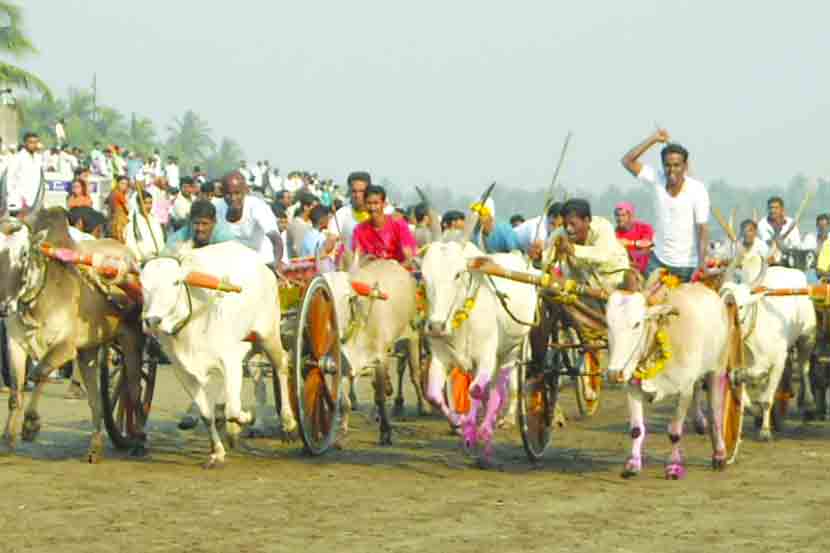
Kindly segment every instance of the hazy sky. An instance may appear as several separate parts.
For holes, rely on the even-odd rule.
[[[425,182],[477,190],[491,180],[535,187],[547,186],[567,129],[575,132],[563,173],[564,183],[589,188],[633,182],[619,165],[620,155],[660,123],[692,151],[693,171],[707,179],[723,177],[738,185],[784,184],[796,173],[829,175],[828,138],[830,134],[829,3],[825,1],[762,2],[738,0],[525,1],[403,1],[159,0],[24,0],[28,29],[42,54],[22,62],[62,93],[71,85],[88,85],[97,72],[100,102],[151,116],[164,128],[172,117],[191,108],[208,120],[217,135],[233,137],[242,144],[250,160],[267,158],[283,169],[304,168],[341,178],[350,170],[364,168],[407,185]]]

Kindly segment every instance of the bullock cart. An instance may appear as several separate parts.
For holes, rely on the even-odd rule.
[[[145,440],[144,430],[152,403],[160,352],[157,343],[146,339],[143,349],[141,366],[137,375],[128,375],[123,352],[120,345],[113,343],[101,347],[98,352],[99,380],[102,415],[105,427],[114,446],[119,449],[141,448]],[[76,266],[106,291],[111,301],[116,303],[136,317],[140,315],[141,288],[136,276],[123,260],[99,255],[82,254],[70,249],[54,247],[47,243],[41,243],[40,250],[46,257]]]
[[[525,450],[531,461],[539,461],[551,441],[562,377],[568,376],[575,380],[578,407],[583,416],[593,415],[599,406],[603,375],[599,362],[599,352],[607,347],[607,336],[602,323],[604,317],[601,312],[581,300],[582,296],[602,300],[607,296],[604,291],[584,287],[548,274],[533,274],[525,272],[510,271],[485,258],[470,261],[469,270],[534,285],[540,291],[539,308],[541,324],[547,325],[538,335],[543,340],[544,358],[534,360],[531,343],[533,336],[525,341],[518,369],[518,422]]]
[[[326,279],[318,274],[318,261],[314,258],[292,259],[279,276],[279,298],[282,317],[280,330],[284,344],[292,344],[290,357],[292,367],[288,381],[288,398],[283,397],[276,367],[272,367],[273,387],[277,411],[281,411],[282,401],[288,400],[297,419],[299,434],[307,453],[314,455],[322,454],[333,445],[342,414],[341,407],[343,364],[340,348],[338,320],[333,293]],[[270,365],[265,355],[254,345],[245,360],[247,372],[254,373]]]

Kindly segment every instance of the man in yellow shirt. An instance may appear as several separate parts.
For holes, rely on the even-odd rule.
[[[560,255],[564,254],[566,259],[562,266],[563,275],[585,285],[613,289],[621,285],[625,276],[625,270],[630,267],[629,256],[624,246],[617,240],[614,227],[610,221],[601,217],[592,216],[589,202],[582,199],[570,199],[562,206],[562,214],[564,218],[564,226],[555,232],[547,257],[549,261],[558,248]]]

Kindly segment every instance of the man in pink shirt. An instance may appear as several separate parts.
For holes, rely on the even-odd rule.
[[[417,250],[417,243],[405,219],[392,217],[384,213],[386,202],[386,193],[384,188],[380,186],[369,186],[366,190],[365,196],[366,206],[369,213],[369,219],[355,227],[352,239],[352,249],[363,255],[367,255],[382,259],[394,259],[405,265],[410,265]]]
[[[628,202],[620,202],[615,206],[616,232],[617,239],[625,246],[635,267],[644,275],[647,268],[653,243],[653,229],[651,225],[635,219],[634,206]]]

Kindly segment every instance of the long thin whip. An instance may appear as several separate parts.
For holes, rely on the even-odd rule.
[[[537,227],[533,239],[535,240],[539,235],[542,221],[545,219],[547,212],[554,200],[556,189],[558,179],[569,144],[573,132],[568,131],[564,142],[562,148],[556,169],[553,176],[543,208],[543,211],[537,223]]]

